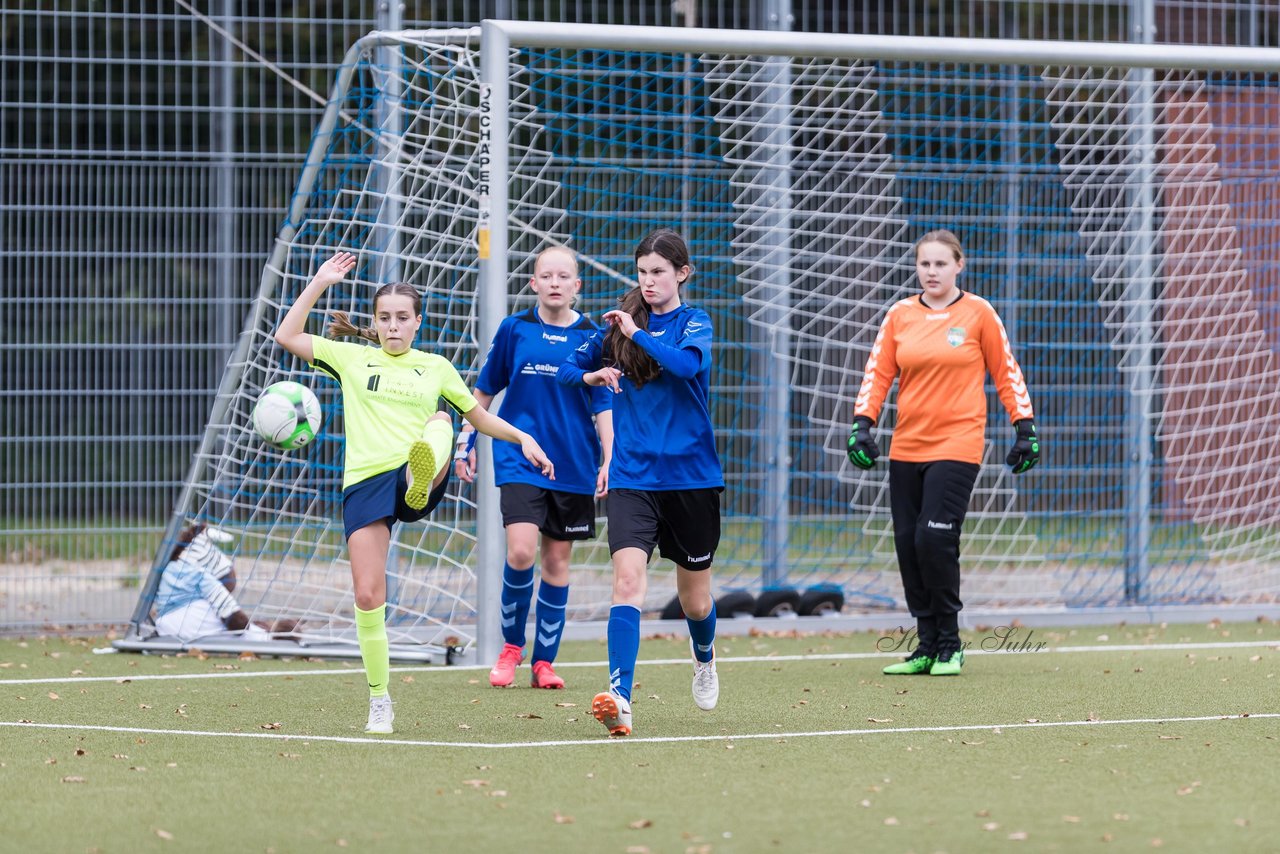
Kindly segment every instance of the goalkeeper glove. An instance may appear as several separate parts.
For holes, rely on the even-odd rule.
[[[868,470],[874,467],[875,459],[880,455],[878,447],[872,434],[873,421],[866,416],[857,416],[854,420],[851,433],[847,442],[847,454],[851,463],[862,469]]]
[[[1040,456],[1040,445],[1035,424],[1033,419],[1021,419],[1014,424],[1017,434],[1016,439],[1006,459],[1006,463],[1011,467],[1013,474],[1021,474],[1032,468],[1038,463]]]

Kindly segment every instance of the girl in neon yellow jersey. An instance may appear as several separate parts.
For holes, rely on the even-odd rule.
[[[391,734],[393,715],[388,689],[389,657],[385,627],[386,569],[393,520],[414,522],[426,516],[442,498],[447,482],[453,432],[451,415],[436,410],[441,396],[481,433],[519,445],[526,460],[553,479],[554,467],[534,438],[479,405],[455,369],[445,358],[415,349],[413,343],[422,320],[420,296],[412,284],[384,284],[374,295],[372,327],[356,328],[344,313],[336,312],[328,333],[333,337],[357,335],[379,346],[334,341],[304,332],[306,319],[325,290],[342,280],[355,265],[355,255],[340,251],[322,265],[286,314],[274,336],[278,345],[341,383],[346,442],[343,488],[343,516],[353,579],[357,635],[370,689],[370,709],[366,732]]]

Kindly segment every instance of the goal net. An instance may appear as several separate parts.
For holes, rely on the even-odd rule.
[[[360,264],[313,312],[311,331],[334,309],[367,319],[376,286],[408,280],[425,295],[419,347],[447,356],[470,381],[499,315],[533,304],[526,286],[536,252],[555,243],[579,253],[585,285],[580,307],[598,317],[632,281],[634,243],[655,226],[673,226],[688,237],[697,271],[685,299],[709,311],[714,323],[713,414],[727,482],[716,591],[832,586],[852,609],[902,608],[888,509],[886,465],[861,473],[843,458],[853,402],[871,343],[888,306],[916,291],[912,243],[932,227],[955,230],[968,253],[961,285],[996,305],[1027,377],[1047,453],[1038,469],[1014,479],[1003,462],[1013,431],[992,391],[986,452],[963,539],[964,597],[968,607],[1015,609],[1274,601],[1280,588],[1277,560],[1277,293],[1280,235],[1280,53],[1260,50],[1168,49],[1158,56],[1131,45],[1070,59],[1071,46],[1009,43],[689,31],[510,24],[484,78],[480,30],[373,34],[354,46],[342,68],[175,514],[170,540],[187,521],[207,521],[233,533],[239,600],[254,619],[299,618],[304,644],[350,644],[354,639],[349,570],[339,519],[343,429],[337,388],[273,344],[272,331],[319,263],[339,248],[357,253]],[[501,568],[502,530],[484,519],[487,495],[456,483],[426,524],[397,525],[389,568],[388,628],[394,650],[438,649],[480,641]],[[285,378],[305,383],[319,394],[327,416],[318,441],[301,451],[279,452],[254,437],[248,413],[261,388]],[[602,513],[600,539],[574,548],[570,619],[601,618],[608,610],[611,573]],[[149,643],[159,557],[138,604],[132,641]],[[671,565],[654,562],[648,604],[659,609],[675,592]],[[877,429],[883,449],[891,439],[896,412],[892,393]]]

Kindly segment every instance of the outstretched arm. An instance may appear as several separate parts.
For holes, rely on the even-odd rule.
[[[356,256],[347,252],[339,252],[323,263],[286,314],[276,331],[273,339],[287,351],[308,363],[313,361],[314,355],[311,338],[305,331],[306,319],[324,292],[339,281],[355,266]]]
[[[478,405],[462,415],[477,431],[493,438],[519,444],[526,459],[550,479],[554,480],[554,466],[533,437],[515,427],[500,417],[487,411],[483,405]]]
[[[457,439],[457,450],[455,454],[455,473],[463,482],[470,483],[474,482],[477,468],[477,457],[475,447],[476,431],[469,422],[463,426],[459,432]],[[477,389],[473,393],[480,407],[486,411],[495,397]]]

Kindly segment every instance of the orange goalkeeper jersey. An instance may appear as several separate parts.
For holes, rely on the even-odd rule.
[[[1012,353],[1003,325],[993,307],[983,298],[965,292],[946,309],[929,309],[918,295],[895,303],[888,311],[872,347],[855,405],[854,416],[864,415],[876,421],[895,377],[899,377],[898,412],[889,455],[890,459],[908,462],[925,462],[945,459],[974,463],[982,462],[987,409],[983,382],[988,371],[1011,421],[1035,417],[1023,375]]]

